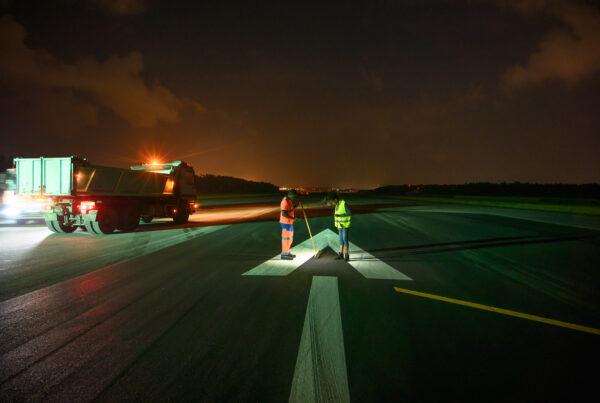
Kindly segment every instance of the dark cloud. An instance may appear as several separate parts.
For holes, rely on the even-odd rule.
[[[363,73],[365,77],[368,81],[373,89],[373,90],[378,91],[382,91],[383,89],[383,80],[377,72],[373,70],[364,70]]]
[[[150,85],[146,84],[142,74],[144,65],[141,53],[133,52],[126,56],[113,55],[102,63],[92,59],[81,59],[71,64],[61,62],[46,51],[32,49],[25,44],[26,33],[25,28],[16,22],[10,15],[0,17],[0,72],[6,83],[18,84],[28,87],[38,87],[45,90],[69,90],[91,98],[96,103],[108,109],[135,127],[154,127],[159,122],[178,122],[179,113],[184,103],[167,88],[156,81]],[[75,97],[71,96],[72,101],[78,103]],[[194,103],[197,110],[201,105]]]
[[[110,12],[117,15],[133,15],[140,14],[147,10],[149,4],[149,0],[92,0],[96,3]]]
[[[371,2],[355,7],[258,7],[245,2],[235,6],[193,1],[161,2],[159,7],[150,6],[134,18],[119,18],[95,4],[63,0],[61,10],[48,1],[14,2],[11,12],[16,18],[4,17],[0,20],[0,126],[5,154],[81,155],[101,164],[126,166],[154,153],[172,160],[184,158],[200,172],[246,177],[286,185],[324,185],[365,187],[397,183],[450,183],[474,181],[600,181],[599,136],[600,77],[595,66],[595,12],[588,3],[534,1],[450,0]],[[568,41],[562,48],[556,35]]]

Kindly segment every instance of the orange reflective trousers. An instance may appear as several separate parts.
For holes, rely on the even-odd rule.
[[[290,250],[293,240],[293,224],[285,224],[281,223],[282,233],[282,254],[287,254],[291,251]]]

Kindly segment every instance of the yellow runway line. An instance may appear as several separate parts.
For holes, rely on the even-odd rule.
[[[427,298],[451,303],[494,312],[501,314],[512,316],[553,325],[598,335],[600,335],[600,329],[579,325],[538,316],[518,312],[471,302],[459,300],[431,294],[395,287],[394,288],[397,292],[414,295]]]

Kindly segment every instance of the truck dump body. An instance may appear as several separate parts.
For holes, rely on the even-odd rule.
[[[42,158],[15,159],[18,180],[17,187],[17,193],[27,195],[64,196],[107,196],[152,197],[173,194],[174,180],[170,175],[143,171],[92,165],[76,157],[52,158]]]
[[[76,175],[76,193],[79,195],[108,195],[131,196],[153,196],[168,195],[173,193],[173,179],[169,176],[164,174],[145,172],[98,166],[89,166],[87,167],[78,167]]]
[[[196,208],[195,176],[192,167],[181,161],[159,164],[144,164],[133,166],[129,169],[117,168],[94,165],[83,159],[73,156],[54,158],[16,158],[17,195],[42,196],[51,200],[51,206],[43,215],[49,229],[55,232],[73,232],[77,227],[86,228],[88,232],[98,234],[109,234],[115,230],[128,231],[135,230],[141,218],[144,222],[150,222],[154,218],[172,218],[176,224],[184,224]]]
[[[15,158],[15,162],[17,174],[17,193],[23,195],[37,196],[41,195],[62,196],[72,195],[73,177],[73,166],[72,161],[73,157],[68,157],[64,158]]]

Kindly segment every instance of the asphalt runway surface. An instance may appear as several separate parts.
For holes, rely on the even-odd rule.
[[[600,353],[600,218],[564,214],[456,205],[431,204],[354,196],[347,199],[353,211],[350,262],[335,260],[336,237],[331,209],[310,198],[304,201],[317,248],[325,250],[319,259],[312,259],[312,246],[304,220],[295,223],[294,262],[281,262],[277,257],[281,249],[278,200],[265,198],[207,202],[186,226],[176,226],[166,220],[143,225],[135,232],[96,237],[80,231],[70,234],[54,234],[38,224],[0,226],[0,401],[113,401],[134,400],[157,401],[435,401],[580,400],[597,394],[597,369]]]

